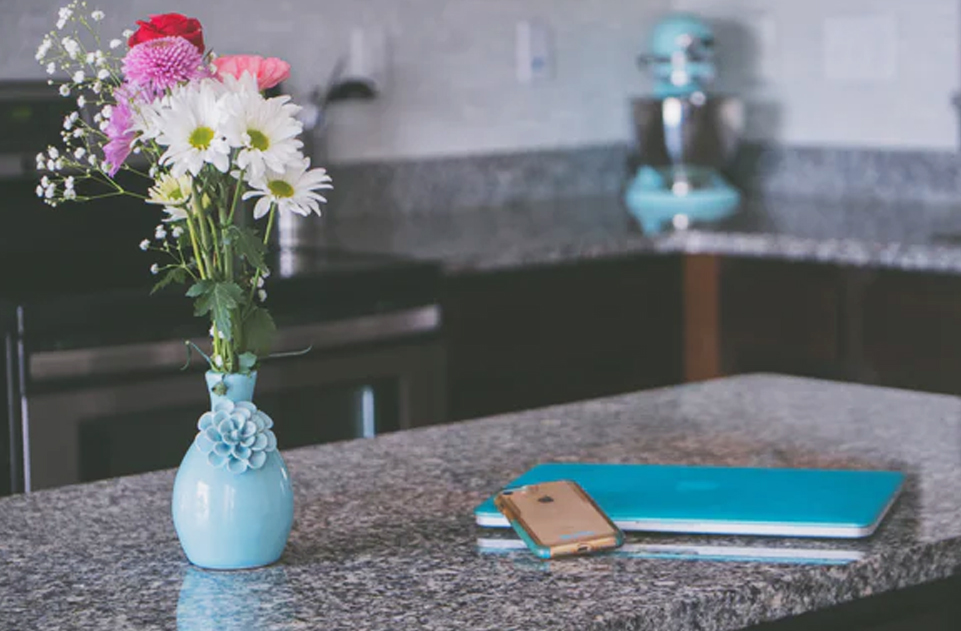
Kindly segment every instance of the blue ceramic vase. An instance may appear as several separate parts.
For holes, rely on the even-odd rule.
[[[280,558],[293,524],[293,493],[287,468],[277,448],[272,420],[252,403],[256,374],[225,374],[207,371],[206,378],[212,409],[200,417],[197,434],[180,465],[174,485],[172,508],[174,524],[182,547],[190,562],[202,568],[223,570],[253,568],[271,564]]]

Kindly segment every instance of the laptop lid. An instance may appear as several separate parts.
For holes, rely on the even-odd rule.
[[[505,488],[562,479],[576,480],[622,530],[688,533],[826,537],[862,537],[872,534],[894,501],[904,481],[903,473],[891,471],[838,470],[575,463],[549,463],[536,466],[508,484]],[[506,527],[510,524],[495,508],[492,497],[475,509],[476,522],[481,526]]]

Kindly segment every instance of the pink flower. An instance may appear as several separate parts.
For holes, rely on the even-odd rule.
[[[120,167],[130,154],[135,134],[132,128],[132,115],[130,99],[124,88],[120,88],[115,91],[118,101],[112,109],[112,114],[104,130],[109,140],[103,147],[105,161],[110,164],[109,174],[112,178],[119,171]]]
[[[202,55],[194,45],[182,37],[174,36],[154,39],[137,44],[130,49],[123,61],[123,71],[128,81],[137,86],[142,87],[157,95],[182,83],[209,77],[210,72],[203,63]]]
[[[253,55],[225,55],[212,60],[217,69],[217,75],[222,79],[226,74],[240,79],[245,72],[250,74],[257,79],[258,89],[262,91],[275,86],[290,77],[290,64],[278,58],[265,58]]]
[[[111,115],[103,129],[109,141],[103,146],[105,162],[110,165],[109,176],[114,177],[131,152],[133,142],[136,136],[133,126],[133,106],[137,103],[144,103],[152,99],[149,95],[145,95],[141,89],[129,83],[126,83],[114,91],[115,104],[111,109]]]

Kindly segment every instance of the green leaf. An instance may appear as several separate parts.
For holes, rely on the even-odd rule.
[[[238,356],[240,370],[241,372],[246,373],[251,371],[255,367],[258,360],[257,355],[251,352],[244,352]]]
[[[255,307],[248,313],[242,324],[244,345],[251,353],[264,354],[269,351],[276,330],[276,326],[270,314],[265,308]]]
[[[262,240],[255,231],[249,228],[232,225],[225,230],[224,241],[234,247],[237,254],[242,257],[255,269],[265,267],[264,259],[265,251],[265,247]]]
[[[189,288],[185,295],[188,297],[195,298],[208,292],[212,281],[206,280],[202,280],[197,282]]]
[[[195,284],[188,290],[187,295],[196,298],[194,314],[200,316],[210,313],[214,324],[225,340],[229,341],[233,338],[232,321],[232,315],[244,299],[244,293],[235,282],[203,280]]]
[[[186,269],[179,267],[168,271],[164,275],[153,287],[151,291],[151,294],[155,293],[174,283],[181,284],[185,282],[187,278]]]

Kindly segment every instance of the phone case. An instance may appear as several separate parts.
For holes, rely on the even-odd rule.
[[[495,505],[507,518],[516,532],[536,556],[545,559],[614,549],[623,544],[624,535],[578,484],[572,481],[565,480],[542,483],[504,490],[495,497]]]

